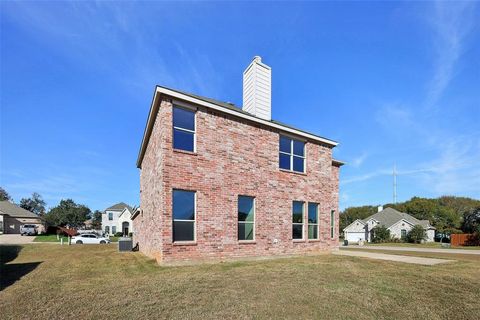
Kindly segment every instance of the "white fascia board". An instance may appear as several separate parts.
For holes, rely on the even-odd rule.
[[[326,139],[291,128],[283,126],[282,125],[265,120],[249,115],[239,112],[202,100],[174,91],[161,87],[157,87],[157,93],[162,94],[169,96],[195,104],[202,106],[224,113],[232,115],[255,122],[287,132],[316,141],[337,147],[338,143],[328,139]],[[149,118],[152,116],[150,113]]]
[[[365,225],[365,224],[362,220],[358,219],[356,220],[343,229],[343,231],[347,230],[348,228],[358,222],[359,222],[363,225]]]

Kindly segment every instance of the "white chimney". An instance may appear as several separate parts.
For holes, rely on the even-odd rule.
[[[376,212],[380,212],[383,211],[383,206],[378,206],[378,211]]]
[[[243,74],[243,110],[252,114],[253,115],[266,120],[271,120],[271,68],[263,63],[261,61],[261,57],[255,56],[252,62],[246,69]]]

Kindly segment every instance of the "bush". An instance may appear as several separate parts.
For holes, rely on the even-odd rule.
[[[373,228],[373,237],[372,241],[375,243],[379,243],[388,242],[391,240],[390,233],[390,231],[384,226],[377,226]]]
[[[420,225],[416,225],[408,232],[407,237],[407,241],[410,242],[417,243],[421,243],[422,241],[427,239],[427,235],[425,229]]]
[[[116,237],[122,237],[123,235],[123,233],[121,232],[117,232],[113,235]]]

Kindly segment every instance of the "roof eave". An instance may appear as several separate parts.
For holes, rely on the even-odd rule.
[[[138,169],[140,169],[155,121],[156,115],[160,105],[158,102],[161,96],[164,95],[215,110],[224,113],[233,115],[245,119],[271,127],[315,141],[323,143],[334,147],[338,145],[338,142],[328,139],[300,130],[293,128],[271,121],[265,120],[243,112],[225,108],[223,106],[188,95],[168,88],[162,87],[157,85],[153,96],[149,114],[145,128],[143,137],[136,164]],[[340,161],[337,163],[340,163],[345,164]]]

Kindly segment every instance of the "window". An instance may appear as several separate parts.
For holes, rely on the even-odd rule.
[[[284,136],[280,136],[279,159],[279,167],[282,169],[298,172],[305,172],[305,142],[300,141],[289,138]]]
[[[108,220],[113,220],[113,214],[114,213],[110,212],[108,214]]]
[[[110,230],[109,226],[105,226],[105,234],[110,234]]]
[[[304,202],[298,201],[293,201],[292,222],[292,238],[295,239],[303,239],[303,226],[304,206]]]
[[[190,241],[195,241],[195,192],[191,191],[179,190],[173,190],[173,242]]]
[[[238,199],[238,240],[254,240],[255,224],[255,209],[254,203],[255,201],[253,197],[245,196],[239,196]]]
[[[335,235],[335,210],[331,210],[331,214],[330,218],[331,222],[331,238],[333,239]]]
[[[184,108],[174,107],[173,110],[173,148],[176,149],[194,152],[195,150],[195,112]]]
[[[401,232],[401,239],[406,239],[407,235],[407,231],[404,229],[402,229]]]
[[[115,234],[116,232],[116,226],[112,226],[112,234]]]
[[[308,239],[318,239],[318,204],[316,203],[308,203]]]

